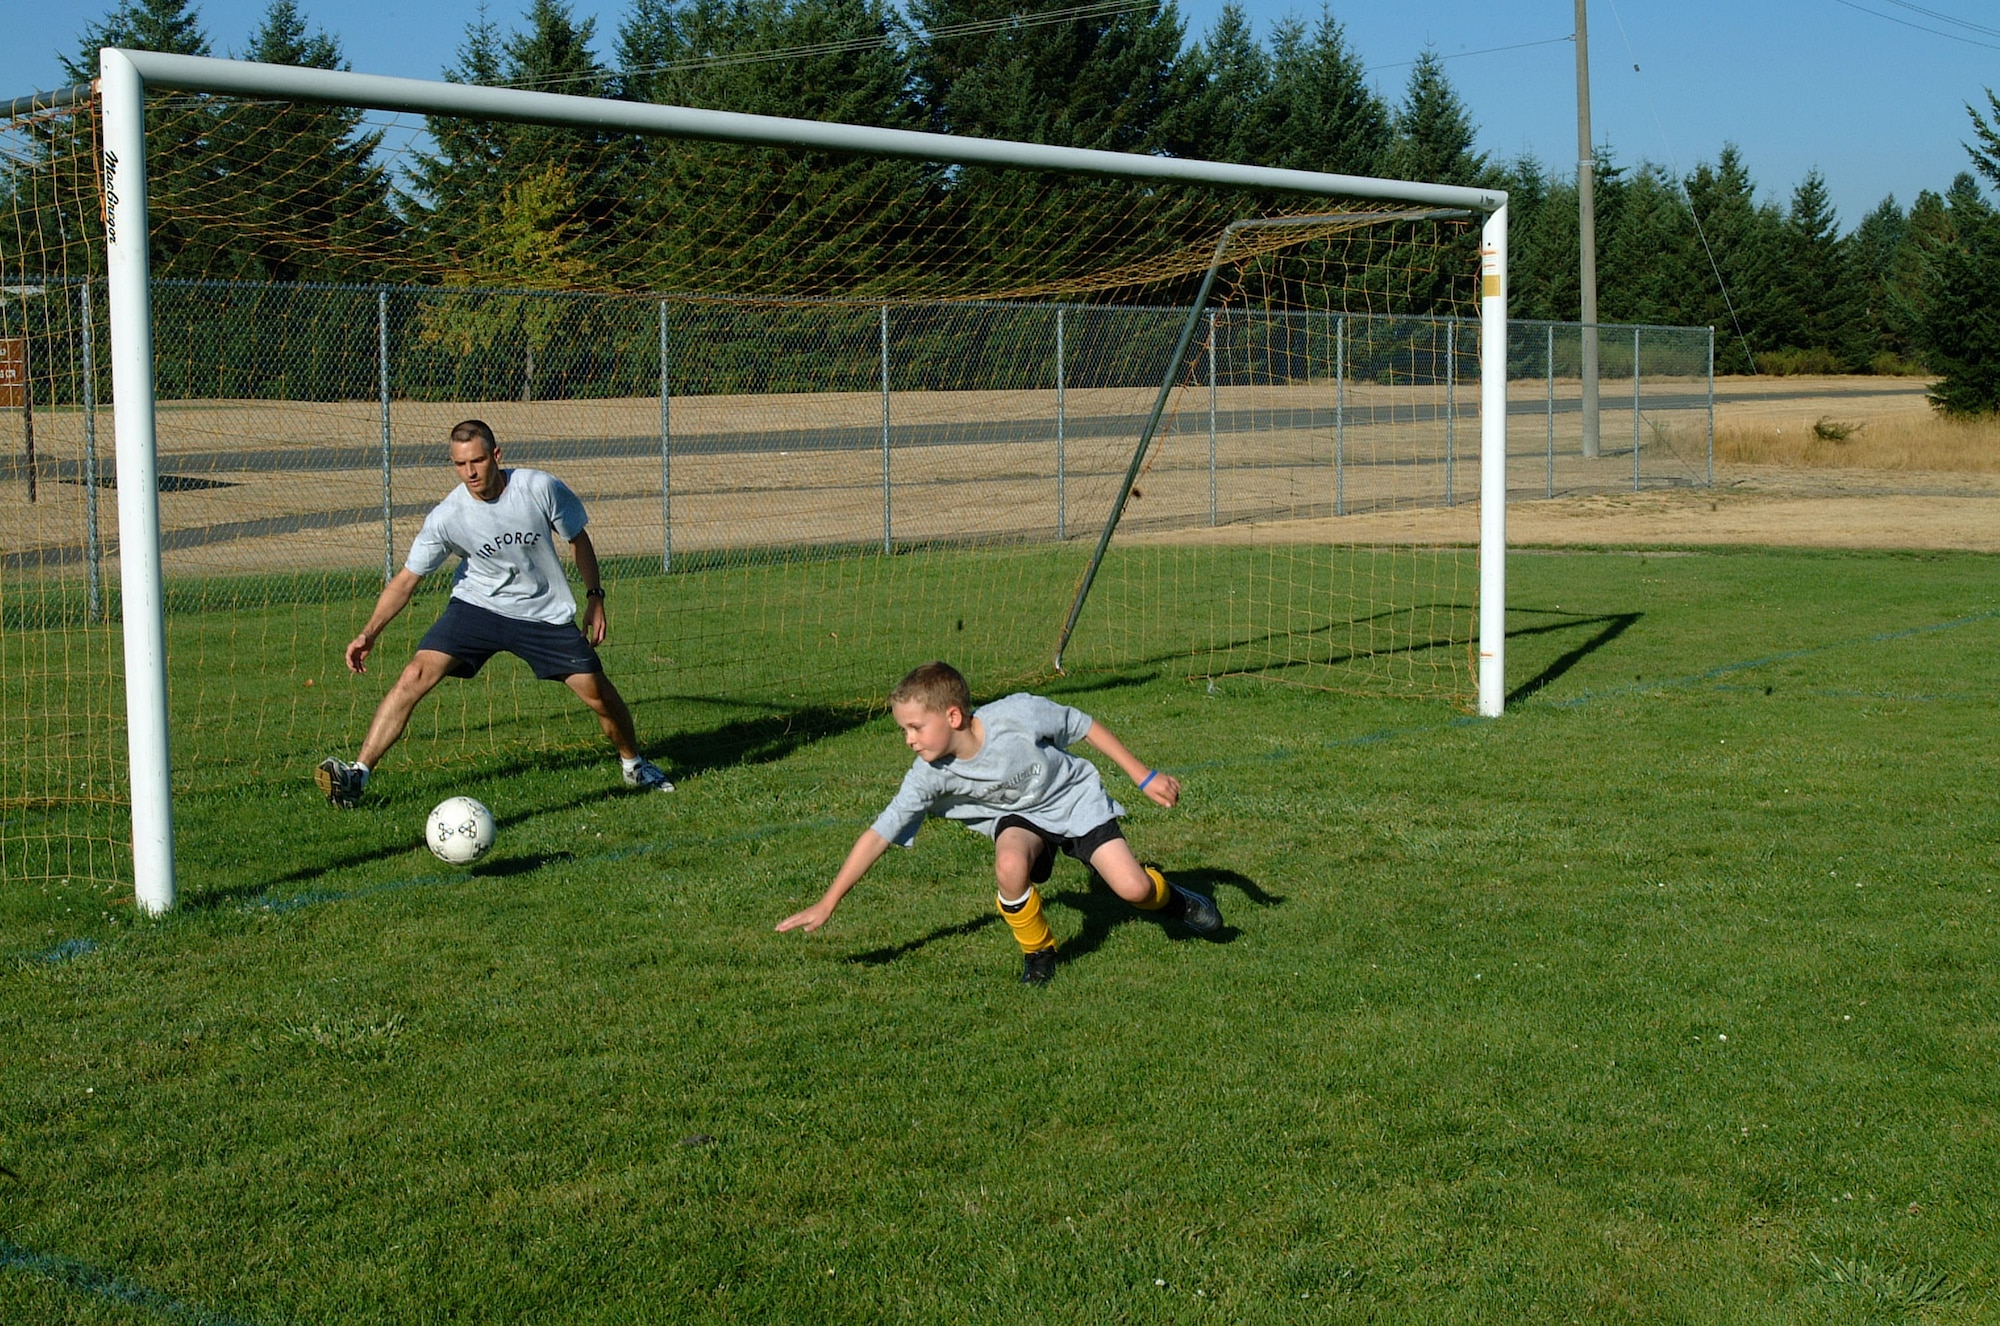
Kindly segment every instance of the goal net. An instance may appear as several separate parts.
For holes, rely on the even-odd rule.
[[[1411,527],[1410,513],[1481,503],[1482,330],[1500,304],[1498,195],[828,126],[136,53],[108,57],[101,100],[16,117],[5,132],[4,347],[27,347],[3,481],[0,873],[131,886],[153,911],[172,902],[172,836],[222,818],[203,807],[281,795],[308,806],[316,760],[352,754],[377,700],[442,603],[447,576],[432,577],[356,679],[340,660],[427,510],[455,484],[443,440],[460,418],[491,423],[507,464],[550,469],[583,497],[611,596],[607,668],[634,707],[648,751],[684,772],[756,758],[872,705],[909,665],[948,657],[987,695],[1052,678],[1155,670],[1216,684],[1280,684],[1424,698],[1495,711],[1497,634],[1484,642],[1478,548]],[[429,699],[391,760],[402,771],[600,760],[602,739],[582,707],[505,660]]]

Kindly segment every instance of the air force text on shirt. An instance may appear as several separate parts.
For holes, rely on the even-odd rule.
[[[474,550],[474,556],[496,556],[502,548],[514,546],[533,547],[541,541],[541,535],[535,531],[512,531],[498,534]]]

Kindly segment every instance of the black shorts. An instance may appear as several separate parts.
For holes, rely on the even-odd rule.
[[[474,677],[493,654],[505,651],[521,657],[542,680],[560,680],[579,673],[602,673],[602,664],[597,653],[574,623],[554,624],[512,618],[453,597],[418,645],[418,649],[444,653],[454,659],[448,675],[464,678]]]
[[[1095,851],[1109,841],[1122,840],[1123,834],[1115,817],[1080,835],[1072,837],[1051,832],[1018,815],[1009,814],[1000,818],[995,827],[995,838],[1007,828],[1018,827],[1031,831],[1040,839],[1041,847],[1031,867],[1029,880],[1036,884],[1046,882],[1052,873],[1054,854],[1058,850],[1087,865]]]

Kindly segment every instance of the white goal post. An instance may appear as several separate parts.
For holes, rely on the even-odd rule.
[[[148,91],[217,94],[554,126],[608,128],[663,137],[883,156],[958,166],[989,166],[1375,200],[1458,210],[1483,216],[1478,295],[1480,338],[1480,500],[1477,629],[1477,713],[1497,717],[1504,705],[1507,196],[1503,191],[1060,147],[159,53],[104,49],[98,86],[103,118],[103,172],[118,489],[135,894],[141,909],[158,915],[175,904],[163,571],[161,564],[149,250],[145,113]]]

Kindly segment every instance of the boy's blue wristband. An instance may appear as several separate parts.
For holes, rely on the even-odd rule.
[[[1145,778],[1138,783],[1138,788],[1143,791],[1151,781],[1158,775],[1158,769],[1153,769],[1148,772]]]

